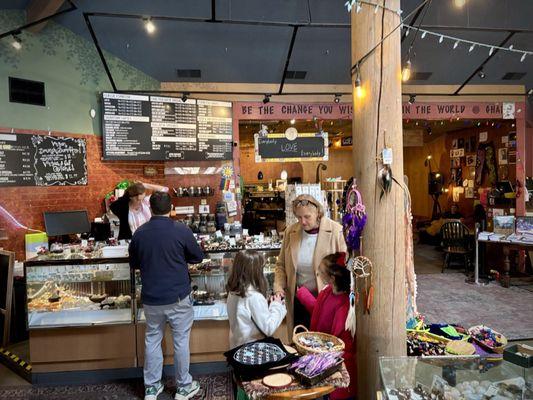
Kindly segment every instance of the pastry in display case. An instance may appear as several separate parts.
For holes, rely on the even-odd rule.
[[[206,258],[201,263],[189,265],[189,271],[191,279],[191,296],[194,308],[194,320],[227,320],[227,314],[226,301],[227,297],[226,286],[230,269],[233,263],[234,258],[239,250],[227,251],[205,252]],[[258,250],[265,256],[265,262],[264,273],[268,283],[268,294],[272,294],[275,265],[279,251],[278,249],[270,249],[268,250]],[[135,272],[135,293],[137,308],[137,321],[145,321],[142,307],[141,294],[142,283],[139,270]]]
[[[67,263],[38,263],[26,262],[26,271],[28,323],[29,329],[68,326],[83,326],[124,323],[132,323],[131,285],[130,270],[128,262],[83,263],[77,264]]]
[[[401,400],[405,399],[416,400],[430,399],[443,400],[514,400],[533,399],[533,375],[527,369],[500,359],[496,361],[478,356],[444,356],[442,357],[380,357],[379,364],[384,398],[391,400]]]

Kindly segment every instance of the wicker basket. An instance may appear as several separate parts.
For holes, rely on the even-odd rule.
[[[508,342],[505,336],[496,331],[492,330],[495,335],[499,336],[500,340],[499,346],[492,347],[488,345],[483,342],[478,340],[474,337],[473,332],[479,329],[484,329],[488,327],[481,325],[477,326],[469,327],[468,331],[472,338],[473,343],[474,342],[485,350],[490,352],[499,354],[503,354],[505,348]]]
[[[335,352],[339,352],[344,351],[345,345],[343,341],[335,336],[328,334],[320,332],[314,332],[308,331],[306,327],[302,325],[297,325],[299,326],[294,327],[293,334],[293,341],[295,346],[300,354],[304,355],[310,353]],[[300,342],[300,338],[307,336],[312,336],[317,337],[323,340],[331,341],[335,345],[331,348],[319,349],[310,347],[305,345]],[[303,332],[297,333],[297,331],[299,328],[303,329]]]

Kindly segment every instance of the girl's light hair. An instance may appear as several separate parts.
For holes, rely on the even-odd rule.
[[[324,210],[322,204],[318,201],[312,196],[307,194],[303,194],[296,197],[292,203],[292,207],[293,213],[296,213],[297,208],[307,206],[316,207],[318,214],[319,221],[324,215]]]
[[[237,254],[232,265],[226,288],[228,293],[231,292],[240,297],[245,297],[247,288],[251,285],[258,291],[266,297],[268,284],[263,272],[265,261],[264,257],[258,252],[254,250],[243,250]]]

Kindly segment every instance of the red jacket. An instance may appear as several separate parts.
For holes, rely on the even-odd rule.
[[[319,294],[317,299],[306,287],[300,287],[296,294],[298,299],[311,314],[311,321],[310,330],[321,332],[333,335],[341,339],[345,344],[345,350],[343,355],[346,367],[350,376],[350,384],[349,388],[337,389],[330,395],[331,400],[343,399],[357,396],[356,340],[352,338],[351,333],[345,329],[345,323],[349,308],[349,297],[347,293],[334,294],[331,285],[327,285]]]

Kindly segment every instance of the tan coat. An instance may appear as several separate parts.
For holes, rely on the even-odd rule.
[[[286,320],[289,340],[292,340],[292,334],[294,322],[294,298],[296,290],[296,269],[298,262],[298,255],[301,241],[302,229],[300,223],[296,223],[286,228],[283,242],[276,266],[275,273],[274,290],[275,292],[284,290],[287,309],[287,313]],[[325,256],[337,252],[346,252],[347,247],[342,232],[342,226],[338,223],[328,218],[322,217],[316,245],[313,257],[313,266],[317,282],[317,286],[319,291],[325,286],[318,276],[318,268],[321,261]]]

